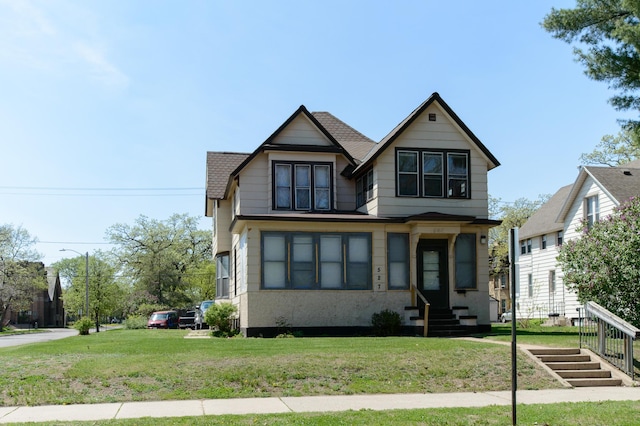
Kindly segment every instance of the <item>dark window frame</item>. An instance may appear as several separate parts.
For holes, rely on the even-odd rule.
[[[374,176],[373,168],[370,168],[359,177],[356,181],[356,209],[364,205],[368,202],[373,199],[373,174]]]
[[[229,298],[230,294],[230,289],[231,265],[230,252],[223,252],[216,255],[216,299],[224,299]],[[224,262],[224,259],[226,259],[226,271],[219,265]],[[225,271],[226,275],[222,273]]]
[[[396,148],[395,155],[395,175],[396,197],[451,199],[471,199],[471,154],[470,150],[410,148]],[[425,172],[426,157],[440,155],[440,173],[429,170]],[[454,157],[464,156],[465,161],[466,173],[454,173],[450,164]],[[428,181],[435,182],[438,175],[440,179],[440,193],[434,196],[435,192],[429,193],[429,188],[433,190],[437,186],[425,184]],[[413,166],[414,159],[416,166],[401,170],[401,155],[408,159],[413,158],[409,163],[404,164]],[[462,188],[464,195],[457,195]]]
[[[405,290],[409,288],[410,278],[410,235],[407,233],[395,233],[389,232],[387,235],[387,285],[389,290]],[[404,284],[400,285],[395,285],[393,284],[391,275],[392,263],[397,265],[402,264],[404,268]],[[391,249],[392,245],[392,239],[396,238],[404,240],[400,242],[405,247],[405,258],[403,259],[397,256],[403,254]]]
[[[455,257],[455,290],[474,290],[478,289],[477,264],[477,235],[474,233],[461,233],[456,238],[454,247]],[[464,276],[471,280],[468,283],[463,281]],[[468,249],[469,253],[462,252]],[[463,274],[464,270],[468,273]]]
[[[275,159],[272,163],[272,204],[273,210],[282,211],[329,211],[333,210],[334,190],[333,178],[334,176],[333,163],[329,162],[282,161]],[[316,182],[316,169],[320,167],[328,167],[328,187],[320,187]],[[277,170],[279,166],[289,167],[289,186],[278,186]],[[309,186],[298,185],[297,170],[303,167],[309,167]],[[278,188],[288,188],[289,206],[278,206]],[[309,207],[299,207],[298,203],[302,201],[298,194],[298,190],[302,190],[308,187],[309,201]],[[328,206],[325,208],[318,207],[318,191],[328,192]]]
[[[339,232],[328,232],[262,231],[261,236],[261,290],[372,290],[372,233],[354,232],[349,233]],[[280,263],[284,270],[284,278],[282,283],[266,285],[265,276],[265,238],[275,237],[283,240],[284,259],[278,260],[267,259],[267,262]],[[331,264],[335,266],[336,262],[332,260],[322,260],[322,237],[339,237],[341,249],[339,263],[340,269],[340,281],[331,286],[322,285],[322,267]],[[295,248],[296,240],[306,239],[311,238],[312,243],[310,259],[297,261]],[[363,260],[356,260],[350,251],[351,244],[357,244],[356,239],[366,239],[367,252]],[[303,282],[295,277],[304,277],[305,272],[312,274],[306,276],[309,281]],[[363,280],[359,273],[363,271],[366,275]]]

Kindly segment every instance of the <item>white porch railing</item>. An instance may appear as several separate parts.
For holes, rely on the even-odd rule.
[[[612,313],[595,302],[587,302],[584,307],[578,308],[579,320],[580,347],[587,347],[614,366],[623,371],[633,379],[634,373],[633,341],[640,336],[640,330]]]

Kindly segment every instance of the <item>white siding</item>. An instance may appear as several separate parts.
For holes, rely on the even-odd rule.
[[[547,318],[549,313],[554,310],[550,304],[554,303],[563,307],[562,311],[556,312],[569,318],[578,318],[578,313],[576,309],[580,306],[576,293],[568,289],[564,284],[562,270],[556,259],[558,254],[557,239],[557,232],[547,234],[547,250],[541,250],[540,236],[532,237],[532,254],[520,255],[519,264],[519,274],[520,296],[517,300],[517,318]],[[564,242],[583,236],[578,230],[585,216],[584,209],[584,202],[586,197],[598,195],[600,221],[613,212],[616,202],[605,193],[592,178],[588,176],[580,188],[566,215],[563,233]],[[549,273],[552,269],[556,272],[556,294],[549,294]],[[533,282],[533,295],[529,298],[528,291],[528,274],[532,274]]]

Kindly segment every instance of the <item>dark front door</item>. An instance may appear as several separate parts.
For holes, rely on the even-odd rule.
[[[430,304],[431,308],[449,308],[448,268],[447,264],[448,254],[448,240],[421,240],[418,245],[417,252],[417,267],[418,289]]]

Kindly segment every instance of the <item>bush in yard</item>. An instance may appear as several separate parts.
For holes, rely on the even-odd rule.
[[[80,335],[88,335],[89,333],[90,328],[94,325],[93,320],[92,320],[88,317],[83,317],[74,323],[73,327],[78,330]]]
[[[231,332],[232,320],[237,311],[237,307],[230,303],[214,303],[205,311],[204,318],[207,324],[213,329],[217,329],[218,335],[228,336],[232,334]]]
[[[396,312],[387,309],[372,315],[371,323],[375,336],[386,336],[399,335],[402,323],[401,316]]]
[[[631,198],[615,210],[612,215],[594,223],[590,229],[584,221],[581,228],[582,234],[580,238],[565,242],[561,247],[558,258],[564,273],[564,282],[568,288],[577,291],[579,302],[594,301],[637,327],[640,327],[640,303],[638,297],[640,290],[640,198]]]
[[[148,320],[147,317],[140,315],[130,315],[124,320],[123,327],[126,329],[143,329],[147,328],[147,324]]]

